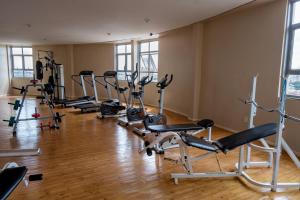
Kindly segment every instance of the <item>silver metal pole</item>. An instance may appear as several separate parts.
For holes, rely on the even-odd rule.
[[[98,103],[98,95],[97,88],[95,80],[95,75],[93,72],[91,76],[92,76],[92,85],[94,93],[96,103]]]
[[[84,75],[80,75],[81,84],[83,91],[84,96],[87,96],[86,87],[85,86]]]
[[[160,89],[160,93],[159,106],[159,114],[162,115],[163,115],[163,111],[164,101],[164,89]]]
[[[64,81],[64,69],[63,65],[58,65],[58,69],[60,82],[59,85],[60,83],[60,97],[62,100],[65,99],[65,90],[64,86],[65,88]]]
[[[278,130],[276,136],[275,144],[275,148],[274,157],[273,169],[272,182],[271,181],[272,187],[272,191],[276,191],[278,187],[278,178],[280,159],[281,153],[282,137],[285,120],[284,116],[280,114],[279,117],[279,125]],[[279,113],[285,114],[285,110],[286,94],[286,87],[287,81],[284,77],[283,79],[281,93],[279,111],[281,112]]]
[[[252,103],[251,103],[249,119],[248,123],[248,127],[249,129],[254,127],[254,118],[256,115],[256,106]],[[252,88],[250,97],[250,101],[253,102],[255,101],[256,97],[256,93],[257,79],[257,75],[253,77],[252,84]],[[248,164],[251,160],[251,148],[252,147],[248,146],[246,148],[246,161]]]

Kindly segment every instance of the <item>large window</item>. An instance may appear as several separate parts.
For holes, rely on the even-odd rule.
[[[153,41],[141,41],[139,44],[139,52],[138,57],[139,57],[140,77],[147,76],[145,75],[153,76],[153,81],[157,81],[158,77],[158,59],[159,45],[157,40]]]
[[[116,56],[116,70],[118,73],[118,79],[121,80],[125,80],[126,73],[129,74],[131,73],[132,69],[132,45],[129,43],[125,43],[127,44],[117,44],[115,48]]]
[[[285,67],[286,67],[285,71],[286,75],[288,78],[287,91],[287,95],[298,97],[300,97],[300,0],[290,0],[287,28],[286,60]]]
[[[12,73],[14,77],[33,77],[33,65],[32,48],[30,47],[11,47],[11,59],[12,69]]]

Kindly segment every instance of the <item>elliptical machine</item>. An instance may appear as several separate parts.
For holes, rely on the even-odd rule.
[[[126,114],[120,111],[122,111],[126,109],[126,107],[122,105],[121,101],[120,100],[120,95],[122,94],[124,98],[126,105],[127,105],[125,94],[128,88],[126,87],[123,88],[119,86],[119,84],[116,71],[106,71],[103,75],[105,83],[105,88],[108,90],[109,98],[108,100],[102,102],[100,108],[100,113],[97,114],[97,118],[101,119],[108,118],[124,116]],[[116,99],[112,99],[110,95],[110,92],[109,87],[112,87],[116,89],[118,98]],[[114,83],[112,83],[107,79],[114,79]]]
[[[119,117],[118,123],[119,125],[126,126],[126,127],[130,125],[142,123],[147,113],[146,113],[143,101],[144,93],[144,87],[151,82],[152,82],[153,78],[151,75],[151,77],[147,76],[142,77],[140,81],[138,82],[139,88],[138,92],[135,90],[136,88],[135,82],[138,76],[138,71],[137,69],[130,75],[126,75],[128,83],[129,89],[130,87],[128,101],[128,106],[126,110],[126,117],[120,118]],[[134,107],[134,100],[138,100],[138,103],[139,107]]]
[[[173,74],[171,74],[170,79],[168,74],[166,74],[156,85],[157,88],[159,88],[158,93],[160,94],[159,101],[159,113],[157,114],[147,114],[144,119],[143,122],[145,128],[144,129],[134,128],[133,132],[139,135],[144,137],[147,134],[151,132],[149,131],[148,130],[148,126],[153,125],[167,124],[167,119],[165,115],[163,113],[164,98],[165,88],[169,86],[173,80]]]

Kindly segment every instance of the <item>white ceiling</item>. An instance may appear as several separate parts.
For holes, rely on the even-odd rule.
[[[34,44],[56,44],[79,43],[89,43],[111,41],[143,37],[151,33],[155,34],[194,23],[219,14],[249,2],[253,0],[0,0],[0,43],[11,44],[11,43]],[[145,18],[151,19],[147,24]]]

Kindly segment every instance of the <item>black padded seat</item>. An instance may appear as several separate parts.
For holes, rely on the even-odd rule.
[[[189,131],[193,131],[205,129],[203,127],[196,124],[191,123],[189,124],[182,124],[164,125],[151,125],[146,128],[152,132],[161,132],[159,133],[168,132],[176,132]]]
[[[209,151],[216,152],[218,150],[215,145],[212,144],[208,142],[204,139],[200,138],[187,134],[182,134],[180,135],[183,142],[189,146],[190,146],[198,148]]]
[[[214,121],[209,119],[204,119],[202,120],[197,122],[197,126],[198,125],[205,128],[206,129],[211,127],[214,126]]]
[[[82,71],[78,74],[80,75],[89,76],[87,75],[92,75],[93,73],[93,71],[85,70],[87,71]]]
[[[270,123],[258,126],[257,126],[253,128],[245,130],[241,132],[222,138],[215,142],[214,143],[217,147],[225,153],[235,148],[248,143],[263,138],[276,134],[276,133],[278,129],[278,125],[275,123]]]
[[[7,168],[3,170],[0,174],[0,200],[3,200],[7,198],[13,191],[23,179],[27,171],[27,168],[24,166],[21,167]]]

